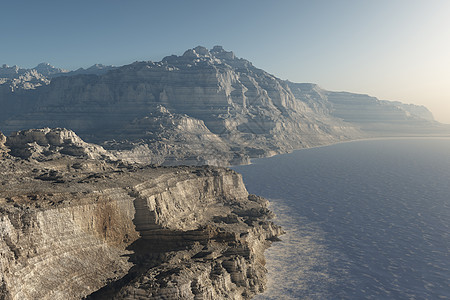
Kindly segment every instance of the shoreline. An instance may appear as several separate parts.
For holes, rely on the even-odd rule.
[[[282,225],[286,232],[285,236],[281,237],[282,242],[280,243],[285,245],[284,246],[278,245],[273,245],[271,249],[269,249],[266,255],[268,265],[266,267],[270,270],[268,274],[268,278],[269,282],[275,282],[284,275],[281,272],[280,274],[272,273],[274,269],[275,270],[286,270],[287,266],[285,266],[279,261],[276,259],[282,258],[289,253],[298,253],[299,249],[305,249],[300,246],[296,245],[288,245],[292,241],[288,239],[294,239],[294,238],[298,241],[297,237],[289,236],[290,233],[295,232],[300,232],[305,234],[304,237],[308,238],[308,232],[304,231],[296,231],[302,229],[297,226],[300,223],[296,222],[285,222],[289,218],[283,215],[283,212],[287,212],[288,214],[295,213],[295,211],[293,208],[281,206],[279,204],[287,203],[292,200],[292,195],[291,198],[285,198],[291,200],[279,200],[287,195],[284,194],[290,195],[288,191],[281,189],[277,189],[277,181],[273,181],[269,179],[265,181],[261,179],[267,175],[261,171],[265,168],[269,174],[274,174],[274,178],[278,178],[284,181],[283,176],[289,176],[287,181],[294,181],[298,178],[307,178],[307,176],[301,177],[290,176],[290,175],[295,173],[278,172],[274,170],[271,171],[271,167],[272,168],[276,169],[280,165],[280,170],[284,170],[283,167],[288,167],[291,165],[285,161],[289,161],[289,157],[279,160],[284,162],[279,164],[272,162],[268,164],[270,167],[264,167],[267,161],[257,163],[258,167],[257,165],[250,168],[254,170],[251,172],[244,172],[244,165],[242,170],[235,170],[238,172],[242,171],[244,179],[246,178],[244,174],[246,174],[248,178],[253,178],[247,183],[245,179],[244,182],[250,193],[255,193],[266,198],[270,204],[269,206],[276,216],[273,221],[277,224]],[[439,147],[435,145],[440,145],[442,140],[443,145],[448,145],[448,141],[450,140],[450,137],[431,137],[427,136],[425,137],[421,136],[419,137],[390,137],[386,138],[384,137],[363,139],[348,141],[351,142],[368,142],[365,147],[354,145],[357,149],[367,149],[365,150],[375,149],[374,151],[379,148],[382,149],[384,144],[386,144],[386,147],[390,145],[398,145],[395,141],[399,141],[399,145],[403,144],[406,145],[405,152],[409,149],[414,151],[413,152],[421,153],[422,157],[426,157],[427,152],[415,151],[414,145],[417,145],[420,150],[422,145],[426,148],[432,147],[439,150]],[[285,288],[282,286],[274,285],[275,289],[271,290],[271,286],[268,284],[268,289],[263,293],[255,297],[255,299],[276,299],[275,295],[280,291],[287,291],[289,287]],[[327,161],[339,159],[333,156],[334,149],[336,149],[336,152],[345,152],[349,149],[353,148],[353,145],[349,146],[334,148],[323,152],[323,154],[328,154],[329,160]],[[307,198],[312,196],[308,192],[308,188],[299,193],[296,198],[303,202],[303,200],[308,201],[314,201]],[[302,162],[308,161],[307,157],[312,157],[315,155],[304,153],[307,154],[302,160],[301,157],[292,156],[292,163],[294,164],[295,158]],[[336,199],[329,201],[330,205],[335,205],[333,201],[341,200],[342,200],[340,196],[330,192],[331,197]],[[394,147],[389,153],[396,153],[397,157],[402,157],[402,151],[394,151],[398,147]],[[300,169],[293,166],[292,170],[301,170],[297,172],[306,172],[303,170],[310,170],[308,169]],[[308,206],[306,204],[302,205],[303,209],[310,207],[311,202],[307,202]],[[315,180],[323,177],[311,177],[306,180]],[[305,164],[309,166],[314,166],[314,161],[309,162]],[[379,147],[372,147],[372,141],[375,141]],[[447,147],[437,151],[444,154]],[[349,174],[353,173],[348,171],[344,169],[343,174]],[[311,226],[306,228],[305,230],[313,227],[310,227],[316,223],[313,222],[309,223]],[[362,195],[368,191],[362,187]],[[307,280],[313,277],[309,277],[301,280],[305,280],[305,282],[311,282]],[[327,175],[334,178],[334,173]],[[274,195],[274,194],[280,195],[282,196],[270,197]],[[316,199],[316,203],[320,203],[319,198]],[[317,290],[313,290],[315,291],[324,292],[328,291]],[[294,249],[289,252],[285,249]],[[418,218],[422,218],[422,215],[418,215]],[[334,252],[338,248],[332,248]],[[331,287],[333,287],[333,282],[331,282]],[[313,186],[311,189],[318,188]],[[272,178],[271,175],[269,175],[268,178]],[[332,209],[331,213],[335,214]],[[271,258],[276,260],[272,261],[271,262]],[[269,264],[273,265],[269,268]],[[392,143],[387,142],[392,140]],[[418,169],[419,174],[421,169]],[[314,276],[314,271],[311,271]],[[293,298],[285,298],[288,299],[295,299]],[[394,165],[390,167],[395,168]],[[323,220],[324,224],[327,223]],[[386,143],[382,142],[386,140]],[[427,143],[428,140],[431,143]],[[304,150],[303,148],[298,150]],[[347,180],[342,182],[348,182]],[[414,213],[413,216],[417,216]],[[280,222],[281,219],[284,222]],[[288,275],[292,277],[292,274]],[[412,145],[414,147],[409,147]],[[290,184],[295,184],[291,182]],[[258,187],[255,189],[256,185]],[[338,205],[334,207],[335,209]],[[313,245],[311,243],[311,248]],[[292,246],[293,248],[288,248]],[[312,240],[313,243],[315,240]],[[300,261],[302,258],[299,258]],[[376,287],[376,284],[373,285]],[[381,189],[377,189],[380,191]],[[265,193],[262,191],[266,191]],[[376,195],[376,193],[372,195]],[[402,199],[401,197],[398,199]],[[408,142],[413,141],[415,142]],[[330,233],[329,231],[326,232]]]
[[[252,165],[254,160],[261,159],[265,159],[273,157],[280,155],[290,154],[296,151],[300,151],[305,150],[326,147],[341,144],[347,143],[367,141],[386,140],[405,140],[428,139],[432,140],[435,139],[443,139],[445,140],[450,139],[450,135],[440,136],[431,136],[427,135],[425,136],[397,136],[399,137],[394,136],[366,138],[357,139],[345,141],[341,141],[333,143],[327,144],[308,147],[296,149],[288,152],[283,153],[279,153],[263,157],[248,158],[250,162],[246,164],[230,165],[226,166],[226,168],[232,168],[240,166],[245,166]]]

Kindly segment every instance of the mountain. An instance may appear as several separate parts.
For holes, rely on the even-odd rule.
[[[450,127],[442,124],[434,120],[432,113],[426,107],[410,104],[406,104],[396,101],[392,101],[380,100],[375,97],[363,94],[358,94],[346,92],[336,92],[323,90],[315,84],[303,83],[296,83],[288,82],[289,87],[297,99],[302,99],[311,107],[317,111],[324,114],[328,114],[347,123],[351,123],[365,133],[370,137],[395,136],[428,135],[438,135],[440,134],[449,135],[450,131]]]
[[[70,72],[64,69],[58,68],[57,68],[53,66],[48,63],[41,63],[36,66],[36,67],[32,68],[37,71],[39,73],[47,77],[51,77],[50,78],[56,75],[64,74]]]
[[[6,64],[3,64],[0,68],[0,78],[9,79],[15,78],[19,76],[24,74],[24,73],[29,70],[21,68],[17,66],[16,65],[11,67]]]
[[[80,68],[74,71],[71,71],[65,74],[62,75],[66,76],[83,75],[93,74],[96,75],[102,75],[106,73],[111,70],[117,68],[113,66],[109,66],[101,64],[94,64],[94,65],[86,69],[82,68]]]
[[[48,63],[40,63],[35,67],[30,69],[18,67],[17,65],[11,67],[5,64],[0,67],[0,78],[9,79],[14,79],[20,76],[31,72],[38,73],[42,76],[48,79],[55,75],[59,75],[70,72],[69,71],[59,68],[53,66]]]
[[[0,96],[2,92],[8,94],[6,93],[13,92],[19,90],[35,89],[40,86],[47,85],[50,83],[50,80],[44,75],[40,73],[34,69],[26,69],[15,66],[11,67],[5,64],[0,67]]]
[[[86,69],[80,68],[74,71],[70,71],[52,66],[48,63],[39,63],[36,67],[29,69],[19,67],[15,65],[11,67],[5,64],[0,67],[0,88],[6,88],[14,91],[22,89],[33,89],[39,86],[48,85],[52,78],[63,76],[71,76],[83,74],[90,74],[101,75],[115,68],[114,66],[107,66],[100,64],[96,64]]]
[[[100,143],[107,149],[115,151],[116,156],[126,160],[169,165],[182,163],[193,164],[226,164],[247,162],[250,157],[259,157],[288,152],[296,149],[367,137],[394,135],[434,134],[449,131],[432,119],[431,113],[424,108],[395,102],[383,101],[364,95],[327,91],[314,84],[284,81],[254,66],[247,60],[236,57],[234,53],[217,46],[210,50],[200,46],[187,51],[181,56],[171,55],[158,62],[144,61],[111,69],[102,74],[86,74],[53,77],[50,84],[32,90],[12,91],[2,95],[0,104],[5,108],[0,114],[0,128],[7,133],[22,129],[46,127],[63,127],[73,130],[88,142]]]

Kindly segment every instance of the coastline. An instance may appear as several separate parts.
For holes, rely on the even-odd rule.
[[[450,133],[449,135],[437,136],[424,135],[410,136],[396,136],[376,137],[372,137],[357,139],[336,142],[328,144],[314,146],[301,148],[297,149],[287,152],[282,153],[278,153],[262,157],[249,158],[249,163],[245,164],[229,165],[225,167],[233,169],[235,167],[252,165],[254,160],[260,159],[264,159],[287,154],[293,153],[297,151],[320,148],[325,147],[341,144],[347,143],[367,141],[386,140],[404,140],[427,139],[431,139],[429,140],[438,139],[450,139]]]
[[[284,191],[284,186],[277,189],[277,180],[284,177],[278,172],[276,172],[273,168],[277,166],[278,162],[280,163],[284,161],[280,166],[280,168],[287,167],[291,168],[291,164],[287,163],[288,159],[280,159],[278,158],[273,162],[264,167],[264,162],[258,163],[252,160],[253,165],[249,168],[253,170],[249,174],[255,175],[250,181],[248,175],[243,172],[238,168],[237,172],[243,174],[245,184],[250,193],[257,193],[270,201],[270,208],[274,211],[277,217],[273,220],[275,222],[283,227],[287,234],[280,238],[282,240],[279,244],[273,245],[271,249],[269,249],[266,255],[268,265],[266,266],[269,270],[268,276],[269,282],[283,282],[280,278],[281,275],[270,273],[274,270],[283,270],[289,266],[280,266],[280,262],[276,260],[282,257],[288,253],[284,245],[290,242],[284,240],[286,239],[291,239],[290,235],[293,230],[295,231],[298,224],[302,222],[290,222],[292,226],[286,223],[280,223],[280,220],[290,219],[293,213],[298,213],[294,207],[283,208],[283,205],[292,200],[292,195],[285,195],[282,197],[291,197],[290,200],[282,200],[277,196],[273,195],[278,195],[277,192]],[[417,145],[424,145],[424,148],[420,147],[418,149],[412,148],[408,148],[408,145],[414,145],[414,143],[408,143],[406,144],[405,152],[409,149],[414,149],[413,153],[425,153],[421,150],[429,148],[425,143],[420,143],[420,141],[431,141],[435,140],[437,141],[441,140],[445,141],[449,141],[450,137],[441,137],[417,136],[413,137],[409,136],[407,137],[393,137],[383,138],[385,137],[361,139],[345,142],[335,143],[329,146],[351,142],[361,142],[382,141],[384,140],[389,141],[393,141],[397,140],[402,141],[418,141]],[[303,205],[302,204],[303,209],[308,209],[310,204],[315,201],[322,202],[317,199],[313,200],[309,199],[314,191],[318,186],[322,186],[322,184],[314,185],[309,187],[305,190],[298,192],[298,199],[302,199],[307,202]],[[329,205],[333,205],[334,200],[336,204],[342,196],[332,191],[327,194],[328,196],[334,199],[332,202],[330,198],[329,204],[324,204],[324,212],[327,214],[333,211],[328,212],[325,208]],[[270,291],[270,285],[268,285],[268,291],[271,294],[265,295],[265,292],[254,299],[278,299]],[[287,181],[291,183],[301,180],[289,173],[289,175],[285,174],[288,178],[282,181]],[[267,168],[267,172],[271,174],[270,178],[265,181],[260,180],[265,176],[262,168]],[[370,192],[369,185],[361,187],[360,191],[363,193]],[[357,196],[353,196],[353,201],[357,200],[364,204],[364,198],[361,194],[361,197]],[[306,156],[295,156],[297,160],[301,157],[314,157],[313,153],[306,154]],[[335,177],[335,173],[329,173],[324,175],[330,178],[330,180]],[[313,177],[305,180],[314,181],[322,177],[318,177],[313,175]],[[348,173],[352,175],[352,171],[346,172],[345,170],[341,170],[338,174],[344,174]],[[376,189],[373,195],[377,195],[377,191],[383,191],[383,186]],[[307,165],[314,168],[314,161],[303,165]],[[315,222],[307,222],[305,226],[308,228]],[[289,214],[287,215],[279,215],[280,211],[279,209]],[[326,146],[318,146],[320,147],[315,147],[300,149],[301,150],[316,148],[321,148]],[[377,149],[383,149],[383,143],[376,148]],[[288,170],[289,172],[299,167],[292,165],[292,170]],[[326,153],[330,154],[334,151],[328,151],[324,152],[320,151],[322,153]],[[275,286],[278,291],[283,288],[276,285]],[[401,152],[397,152],[398,156],[402,157]],[[290,298],[286,297],[286,299],[299,299],[294,297]],[[327,161],[335,159],[332,156]],[[328,221],[323,221],[323,225],[328,223]],[[261,187],[255,188],[256,183]],[[401,178],[408,178],[408,176],[401,176]],[[356,186],[356,191],[360,190],[358,186]],[[361,147],[357,147],[361,150],[366,148]],[[399,145],[403,143],[393,144],[391,145]],[[434,143],[430,143],[431,147],[433,147]],[[389,175],[394,174],[391,172],[386,174]],[[309,295],[303,295],[306,299]],[[366,149],[372,148],[369,145]],[[422,172],[412,173],[415,174],[419,174]],[[393,197],[396,198],[402,199],[402,197]],[[347,147],[339,149],[349,149]],[[440,150],[441,154],[445,150]],[[333,210],[337,210],[336,205]],[[418,218],[423,218],[419,214]],[[352,257],[348,258],[352,262]],[[296,150],[292,152],[301,152]],[[325,170],[327,165],[325,161]],[[408,155],[407,159],[411,159]],[[311,211],[315,211],[313,207]],[[381,218],[378,214],[377,218]],[[345,243],[347,243],[347,239],[345,239]],[[296,246],[296,250],[300,247]],[[383,179],[383,176],[378,177]],[[343,181],[347,183],[350,181]],[[372,274],[369,276],[376,276]],[[356,194],[349,194],[352,195],[358,195]],[[310,170],[309,168],[304,170]],[[307,177],[301,177],[304,179]],[[307,185],[310,183],[304,183]],[[290,193],[287,190],[286,193]],[[380,196],[378,197],[382,198],[384,197]],[[309,235],[305,235],[306,238]],[[284,289],[287,291],[290,289]],[[274,257],[275,261],[272,260]],[[245,168],[246,166],[241,166]],[[393,167],[395,171],[395,167]]]

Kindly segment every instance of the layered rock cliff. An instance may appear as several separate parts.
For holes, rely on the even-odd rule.
[[[14,103],[27,103],[19,106],[29,109],[9,118],[5,116],[1,127],[8,132],[24,128],[43,127],[64,127],[72,129],[89,141],[101,143],[105,146],[118,151],[117,155],[124,159],[143,162],[170,164],[226,164],[247,162],[249,157],[265,156],[301,148],[355,138],[361,135],[358,130],[334,117],[316,112],[301,100],[295,98],[287,84],[220,47],[215,47],[210,51],[201,46],[187,51],[181,56],[169,56],[158,62],[139,62],[113,70],[103,75],[65,76],[52,79],[51,84],[35,93],[17,94]]]
[[[4,94],[0,98],[3,110],[0,114],[0,127],[8,133],[21,129],[48,127],[63,127],[72,129],[87,141],[101,144],[125,160],[169,165],[180,164],[234,164],[247,162],[249,157],[258,157],[287,152],[297,149],[365,137],[393,135],[437,133],[442,128],[425,108],[385,101],[363,95],[329,92],[313,84],[300,84],[284,81],[254,66],[249,62],[218,46],[210,50],[201,46],[188,50],[182,56],[171,55],[158,62],[139,62],[112,69],[103,74],[54,77],[49,85],[39,87],[34,90],[21,90]]]
[[[7,299],[144,299],[247,299],[265,288],[264,250],[282,231],[270,221],[271,214],[264,199],[248,194],[239,174],[227,169],[208,167],[186,167],[160,168],[132,165],[103,156],[91,158],[86,153],[97,153],[99,149],[83,142],[70,131],[45,129],[18,133],[9,139],[0,138],[1,148],[12,150],[0,156],[0,299]],[[32,154],[25,159],[16,156],[18,147],[33,144],[52,150],[45,159],[46,152],[37,150],[38,156]],[[65,151],[63,146],[73,143],[85,151]]]
[[[311,108],[319,113],[330,115],[354,126],[358,128],[369,137],[398,136],[421,135],[450,135],[450,126],[442,124],[434,120],[432,113],[426,107],[410,104],[406,104],[396,101],[389,101],[383,100],[363,94],[358,94],[346,92],[335,92],[324,90],[315,84],[286,82],[297,99],[303,99]]]

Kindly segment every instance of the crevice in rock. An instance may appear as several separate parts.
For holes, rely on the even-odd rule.
[[[73,299],[218,299],[226,298],[247,299],[265,288],[265,273],[263,251],[270,245],[269,238],[281,234],[280,229],[269,221],[270,213],[262,208],[267,207],[266,200],[248,194],[239,175],[230,170],[208,167],[189,167],[163,168],[124,166],[117,162],[101,161],[76,157],[63,156],[49,160],[37,161],[5,157],[0,165],[0,182],[4,188],[0,193],[0,209],[3,240],[0,282],[0,299],[52,299],[56,298]],[[37,178],[40,174],[61,175],[66,182],[57,184],[52,180]]]
[[[195,242],[202,241],[205,245],[208,239],[208,234],[202,230],[180,231],[164,229],[156,223],[156,217],[155,212],[148,207],[147,200],[134,190],[130,189],[128,193],[134,200],[135,215],[133,220],[136,230],[140,234],[140,238],[128,246],[127,250],[133,252],[129,256],[129,262],[133,263],[133,266],[124,277],[110,282],[102,288],[83,298],[87,300],[107,300],[114,299],[121,289],[145,274],[150,269],[156,267],[168,261],[170,254],[175,252],[189,249]],[[176,273],[176,268],[159,273],[155,278],[162,285],[164,285],[163,278]]]

